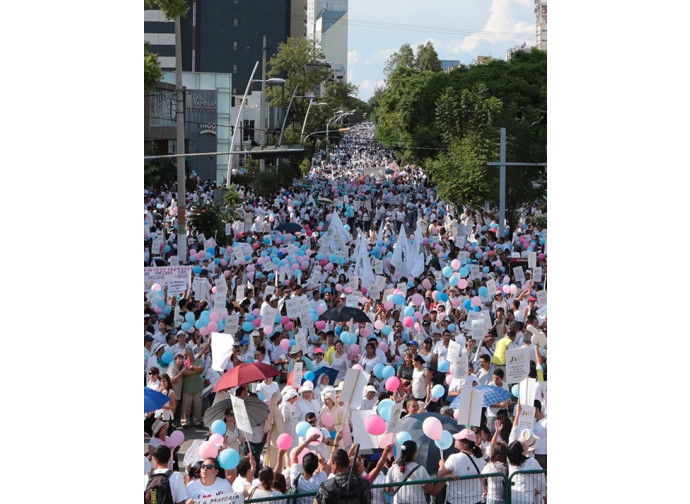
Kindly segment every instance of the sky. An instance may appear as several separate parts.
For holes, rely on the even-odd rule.
[[[536,43],[534,0],[350,0],[348,10],[349,25],[348,36],[348,82],[359,87],[358,97],[365,101],[372,96],[377,85],[382,86],[384,79],[383,70],[387,59],[406,42],[414,48],[431,40],[441,60],[458,60],[463,64],[469,64],[479,56],[491,56],[498,59],[505,59],[507,50],[526,41],[528,48]]]

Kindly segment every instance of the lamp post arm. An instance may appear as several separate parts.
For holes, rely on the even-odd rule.
[[[280,137],[279,140],[279,145],[282,145],[283,141],[284,133],[285,128],[287,119],[291,106],[296,94],[299,84],[297,84],[293,92],[283,120]]]
[[[237,134],[239,127],[238,128],[244,103],[248,94],[253,81],[253,78],[259,64],[259,62],[257,61],[248,81],[247,85],[237,116],[234,129],[231,140],[230,145],[230,151],[232,151],[235,143],[235,138]],[[226,186],[229,190],[230,186],[231,176],[231,171],[233,158],[233,154],[229,154],[228,165],[227,169],[226,182]]]

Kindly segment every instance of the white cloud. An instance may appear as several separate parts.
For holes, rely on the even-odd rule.
[[[360,60],[357,50],[351,50],[353,51],[348,51],[347,56],[347,61],[348,67],[359,62]]]
[[[359,91],[359,96],[365,101],[372,96],[377,86],[378,87],[383,87],[385,82],[381,80],[376,81],[368,78],[362,81],[357,83]]]

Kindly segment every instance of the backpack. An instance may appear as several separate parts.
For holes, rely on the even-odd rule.
[[[322,484],[324,488],[328,493],[328,497],[335,497],[334,504],[361,504],[363,492],[368,491],[369,482],[355,475],[350,482],[349,489],[346,487],[341,487],[337,485],[336,478],[330,478]],[[331,502],[329,498],[327,502]]]
[[[146,487],[144,495],[144,504],[175,504],[172,495],[172,490],[170,485],[169,478],[173,471],[171,470],[167,470],[163,473],[156,473],[152,470],[149,474],[149,480]]]
[[[297,486],[298,481],[301,474],[298,474],[295,478],[290,487],[286,491],[284,495],[286,495],[285,504],[294,504],[297,500],[297,498],[293,496],[299,493]]]

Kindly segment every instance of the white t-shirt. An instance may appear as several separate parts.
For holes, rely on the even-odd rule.
[[[509,463],[509,473],[514,484],[512,491],[512,498],[514,503],[527,503],[531,504],[534,500],[534,491],[537,490],[543,495],[546,491],[546,481],[543,473],[519,474],[512,476],[514,472],[518,471],[537,470],[543,470],[538,462],[533,457],[528,457],[521,466],[515,466]]]
[[[207,496],[217,496],[217,495],[234,493],[232,486],[225,478],[217,477],[212,485],[208,486],[203,485],[200,479],[190,482],[186,489],[187,499],[191,498],[199,500]]]
[[[483,486],[480,479],[473,479],[448,482],[448,487],[446,500],[455,504],[474,504],[480,501],[483,490]],[[445,468],[460,476],[472,476],[480,474],[485,462],[483,458],[478,458],[474,457],[470,460],[469,456],[464,453],[454,453],[447,458],[444,464]],[[476,469],[472,461],[477,465]]]
[[[317,492],[320,484],[327,480],[327,475],[322,471],[315,474],[309,479],[306,478],[302,472],[302,468],[300,464],[293,464],[290,469],[290,479],[287,483],[289,487],[293,482],[299,473],[300,476],[297,483],[297,489],[299,493]],[[298,499],[296,504],[312,504],[314,497],[303,497]]]
[[[411,462],[406,464],[404,473],[400,471],[400,467],[397,463],[389,470],[386,476],[386,483],[402,482],[413,469],[414,473],[405,480],[410,481],[425,480],[430,478],[426,469],[415,462]],[[398,488],[400,489],[395,494],[393,504],[418,504],[425,501],[425,496],[422,485],[405,485],[393,488],[394,493]]]
[[[184,484],[184,479],[181,473],[173,471],[169,478],[170,487],[172,492],[172,496],[175,503],[183,502],[187,500],[187,496]],[[146,472],[144,479],[144,490],[149,482],[149,474]],[[155,469],[154,474],[165,472],[165,469]]]

